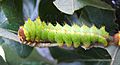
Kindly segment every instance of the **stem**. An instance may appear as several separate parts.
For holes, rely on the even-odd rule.
[[[41,44],[37,44],[36,46],[41,48],[42,47],[51,47],[58,46],[58,44],[56,43],[51,43],[53,44],[49,43],[39,43]]]

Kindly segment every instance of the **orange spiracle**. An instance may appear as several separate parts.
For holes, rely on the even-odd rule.
[[[118,44],[120,47],[120,30],[118,33],[114,35],[114,42]]]
[[[21,25],[18,31],[18,36],[20,40],[20,41],[24,42],[26,38],[24,32],[23,27]]]

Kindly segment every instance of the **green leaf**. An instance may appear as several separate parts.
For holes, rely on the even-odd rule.
[[[46,22],[50,22],[54,24],[55,24],[57,20],[57,22],[62,22],[66,20],[65,15],[64,13],[60,13],[62,12],[60,11],[54,6],[53,1],[54,0],[41,0],[39,6],[39,15],[42,21],[43,20]]]
[[[20,58],[25,58],[29,56],[33,49],[34,48],[26,45],[24,45],[22,44],[14,41],[12,40],[7,39],[3,38],[5,42],[3,44],[3,48],[4,46],[4,45],[7,46],[5,45],[10,45],[7,47],[15,50],[13,51],[18,54],[18,56],[22,57]],[[4,48],[4,49],[8,49],[6,48]]]
[[[6,59],[9,64],[10,65],[21,65],[19,64],[24,65],[28,65],[26,64],[31,65],[53,65],[52,62],[50,62],[45,58],[40,55],[39,54],[36,50],[32,48],[29,46],[24,45],[16,42],[8,39],[4,39],[5,43],[3,43],[2,47],[3,47],[5,54]],[[31,50],[33,49],[33,51]]]
[[[0,65],[8,65],[3,59],[1,55],[0,58]]]
[[[4,19],[2,22],[4,23],[0,23],[0,27],[2,27],[12,30],[17,31],[20,25],[23,24],[24,20],[23,22],[22,8],[22,0],[2,0],[4,1],[0,2],[1,4],[0,8],[1,6],[0,12],[5,16],[3,17]]]
[[[3,45],[7,44],[6,43],[10,44],[11,47],[11,45],[14,46],[10,48],[15,48],[17,53],[20,57],[25,58],[29,56],[32,51],[33,48],[29,46],[21,44],[20,42],[19,44],[20,41],[17,35],[8,31],[5,29],[0,28],[0,35],[1,39],[0,37],[0,43]],[[11,40],[12,41],[7,41],[9,40]],[[20,52],[20,50],[21,50],[21,51]],[[8,40],[7,40],[7,39],[8,39]]]
[[[108,53],[105,49],[99,48],[93,48],[86,50],[80,47],[76,49],[72,50],[67,50],[62,48],[54,47],[52,48],[50,48],[51,53],[54,58],[58,60],[58,62],[67,62],[80,61],[78,62],[82,61],[86,62],[90,60],[90,62],[95,62],[93,61],[99,62],[99,59],[102,59],[100,60],[104,59],[108,60],[111,59],[110,55]]]
[[[56,0],[53,2],[56,7],[61,11],[67,14],[73,14],[74,12],[75,11],[80,9],[86,6],[90,6],[95,7],[102,9],[110,10],[114,10],[111,6],[104,2],[100,0],[68,0],[70,1],[62,0]]]
[[[110,10],[105,10],[94,7],[86,7],[84,8],[80,11],[78,11],[82,13],[80,14],[79,12],[80,16],[79,18],[80,22],[87,23],[87,25],[89,25],[93,24],[97,26],[99,29],[101,26],[105,26],[106,27],[106,31],[108,31],[111,35],[115,33],[116,31],[115,30],[117,26],[115,22],[114,23],[115,17],[115,12]]]

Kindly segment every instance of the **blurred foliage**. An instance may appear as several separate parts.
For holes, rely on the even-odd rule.
[[[4,14],[8,21],[6,21],[2,22],[5,23],[6,23],[6,24],[7,25],[3,27],[11,30],[17,31],[20,25],[23,24],[24,21],[23,20],[22,7],[22,0],[3,0],[4,1],[0,2],[1,4],[0,8],[1,6],[1,12],[2,10]],[[0,25],[3,26],[2,24]],[[5,22],[9,22],[7,23]],[[5,25],[5,24],[4,24],[4,25]]]
[[[57,47],[52,47],[54,48],[50,48],[52,55],[56,60],[57,58],[59,62],[63,62],[68,61],[68,62],[73,61],[78,61],[87,60],[90,59],[88,60],[93,59],[110,59],[111,58],[107,51],[105,49],[97,48],[93,48],[86,50],[81,47],[77,48],[73,50],[69,50]]]
[[[3,59],[0,55],[0,65],[8,65]]]
[[[39,5],[39,15],[43,21],[44,20],[46,22],[50,22],[54,24],[57,22],[60,22],[58,23],[63,24],[63,21],[68,22],[66,16],[68,14],[65,14],[61,12],[57,9],[53,3],[53,0],[42,0]]]
[[[85,24],[89,26],[90,25],[94,25],[98,27],[98,28],[102,28],[100,27],[105,26],[106,27],[106,31],[108,31],[110,35],[114,35],[117,31],[116,28],[117,30],[118,26],[115,22],[116,21],[114,21],[116,17],[115,16],[115,11],[109,10],[105,10],[93,7],[86,7],[81,10],[83,11],[78,11],[76,12],[80,13],[79,20],[83,22],[81,23],[87,22]]]
[[[46,59],[40,55],[39,54],[36,50],[32,48],[29,46],[24,45],[14,41],[10,40],[4,38],[4,42],[5,41],[2,45],[3,48],[5,52],[5,56],[8,64],[11,65],[27,65],[25,64],[30,65],[53,65],[52,62],[50,62]],[[33,49],[33,51],[31,50]]]
[[[103,1],[99,0],[68,0],[70,1],[62,0],[56,0],[53,2],[56,7],[62,12],[66,13],[67,14],[71,14],[71,16],[74,12],[75,11],[85,7],[86,6],[90,6],[102,9],[109,10],[114,10],[112,7]]]

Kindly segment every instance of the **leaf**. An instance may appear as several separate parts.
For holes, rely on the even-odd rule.
[[[115,12],[113,11],[100,9],[95,7],[87,7],[83,8],[80,12],[81,12],[79,19],[81,24],[82,21],[84,23],[85,22],[90,25],[93,24],[97,26],[99,29],[101,26],[105,26],[106,27],[106,31],[107,31],[111,34],[109,35],[113,35],[116,31],[114,30],[117,28],[117,24],[114,22],[115,18]]]
[[[0,37],[2,37],[10,39],[16,41],[16,42],[20,42],[20,41],[17,35],[8,31],[8,30],[0,28]]]
[[[1,46],[4,42],[4,41],[0,35],[0,44]]]
[[[5,60],[1,57],[3,56],[0,56],[0,65],[8,65],[8,63],[4,61]]]
[[[6,27],[8,23],[8,21],[2,9],[0,9],[0,20],[1,18],[0,23],[0,27],[3,28],[1,27]]]
[[[99,59],[100,59],[103,60],[101,59],[108,60],[110,62],[109,58],[110,59],[111,58],[107,51],[105,49],[99,48],[92,48],[88,50],[86,50],[80,47],[76,49],[72,50],[67,50],[62,48],[54,47],[52,48],[50,48],[51,53],[54,58],[58,60],[58,62],[71,62],[75,61],[84,62],[89,62],[87,61],[91,62],[95,62],[93,61],[100,62]]]
[[[68,62],[70,63],[66,62],[62,62],[57,65],[85,65],[83,63],[75,61],[76,62]]]
[[[20,51],[21,49],[25,50],[20,52],[22,53],[18,52],[16,53],[20,54],[18,55],[24,58],[29,56],[27,55],[31,55],[29,54],[31,53],[33,48],[29,46],[25,45],[23,45],[19,43],[20,41],[17,35],[8,31],[4,29],[0,28],[0,38],[1,36],[0,40],[2,41],[0,41],[2,44],[2,46],[5,41],[4,38],[5,40],[5,38],[10,40],[16,42],[16,44],[13,44],[17,50],[18,51]],[[21,45],[21,47],[18,46]],[[9,43],[9,42],[8,41],[8,43]],[[25,52],[27,53],[24,53]]]
[[[60,23],[61,22],[65,21],[66,19],[65,14],[64,13],[60,13],[62,12],[60,11],[54,6],[53,1],[54,0],[41,0],[40,4],[39,5],[39,15],[42,21],[43,20],[46,22],[50,22],[54,24],[56,23],[56,21]]]
[[[3,16],[2,19],[4,20],[2,22],[4,23],[1,23],[0,27],[2,27],[12,30],[17,31],[20,25],[23,24],[24,20],[23,22],[22,8],[22,0],[16,0],[18,1],[14,0],[4,0],[1,2],[1,6],[0,7],[1,7],[0,11]]]
[[[11,41],[8,39],[3,38],[5,42],[2,44],[5,45],[6,43],[11,46],[11,49],[14,48],[16,53],[22,58],[25,58],[29,56],[33,49],[32,47],[25,45],[19,43],[11,40]]]
[[[114,54],[115,56],[115,51],[116,51],[118,47],[117,46],[109,45],[109,46],[105,48],[107,50],[113,60]]]
[[[51,61],[54,61],[55,63],[55,59],[51,56],[50,50],[49,52],[49,48],[36,48],[36,49],[40,55]]]
[[[111,65],[119,65],[120,64],[119,60],[120,62],[120,48],[117,46],[110,46],[106,48],[109,53],[111,54],[112,60],[110,64]]]
[[[90,6],[95,7],[102,9],[110,10],[114,10],[111,6],[104,2],[100,0],[68,0],[70,1],[62,0],[56,0],[53,2],[56,7],[61,11],[67,14],[73,14],[74,12],[75,11],[80,9],[86,6]]]
[[[32,19],[30,20],[35,20],[36,17],[37,19],[38,15],[38,11],[40,0],[23,0],[23,14],[25,19],[30,18]]]
[[[32,52],[30,51],[32,50],[30,46],[26,47],[28,46],[25,47],[25,45],[17,43],[17,42],[7,39],[4,39],[5,43],[3,43],[2,47],[3,47],[6,57],[6,59],[9,64],[10,65],[20,65],[20,64],[24,65],[28,64],[29,65],[44,65],[48,64],[49,65],[53,65],[53,63],[52,62],[48,62],[50,61],[40,55],[39,54],[34,48]]]
[[[1,45],[0,48],[0,57],[1,55],[5,62],[6,62],[5,54],[3,49]]]
[[[114,51],[115,52],[115,56],[114,56],[112,61],[111,64],[112,65],[119,65],[120,64],[119,60],[120,62],[120,48],[119,48],[115,50],[117,51],[116,52]]]

